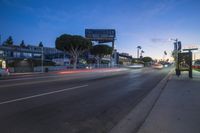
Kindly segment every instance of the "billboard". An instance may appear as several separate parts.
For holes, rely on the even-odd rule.
[[[184,71],[189,71],[190,68],[192,64],[191,65],[192,56],[191,58],[192,54],[189,52],[185,53],[178,53],[178,66],[179,70]]]
[[[85,29],[85,37],[91,40],[92,41],[98,41],[100,43],[109,42],[113,42],[115,40],[116,34],[115,30],[113,29]]]

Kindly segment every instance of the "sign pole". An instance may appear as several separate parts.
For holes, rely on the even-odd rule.
[[[192,53],[190,49],[189,52],[189,59],[190,57],[189,66],[189,78],[193,78],[192,71]]]

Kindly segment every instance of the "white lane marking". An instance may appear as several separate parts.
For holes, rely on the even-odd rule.
[[[2,102],[0,102],[0,105],[11,103],[21,101],[30,99],[38,97],[40,97],[53,94],[62,92],[71,90],[81,88],[89,86],[87,85],[80,85],[82,86],[77,86],[73,87],[60,90],[54,91],[49,92],[35,95],[26,97],[20,98],[15,99]]]
[[[63,77],[56,78],[43,80],[36,81],[38,80],[34,81],[28,81],[24,82],[20,83],[22,82],[18,83],[14,83],[16,84],[11,83],[9,84],[10,83],[2,85],[1,84],[0,88],[11,87],[15,86],[14,87],[16,86],[27,85],[41,83],[45,83],[52,82],[61,81],[65,80],[76,79],[80,77],[82,75],[79,75],[79,77],[76,77],[76,75],[72,75],[69,77],[65,77],[67,76]]]

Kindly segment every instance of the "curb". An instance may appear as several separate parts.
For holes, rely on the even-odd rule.
[[[158,99],[159,99],[160,95],[165,87],[168,81],[169,81],[172,74],[173,70],[172,70],[155,86],[157,87],[153,88],[151,92],[140,102],[136,106],[127,116],[123,119],[114,127],[113,127],[109,133],[133,133],[137,132],[140,127],[148,116],[155,104]]]

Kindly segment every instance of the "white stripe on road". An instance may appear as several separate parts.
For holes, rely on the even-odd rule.
[[[25,85],[36,84],[41,83],[45,83],[58,81],[69,80],[71,78],[72,79],[76,79],[76,77],[72,76],[74,77],[63,77],[50,79],[46,80],[48,79],[44,80],[38,80],[40,81],[35,80],[37,81],[24,82],[20,83],[22,82],[13,84],[10,83],[9,85],[9,83],[4,85],[1,85],[0,88],[11,87],[19,86],[22,85],[20,86]]]
[[[62,92],[71,90],[81,88],[89,86],[87,85],[80,85],[82,86],[78,86],[64,89],[50,92],[39,94],[31,96],[20,98],[15,99],[2,102],[0,102],[0,105],[11,103],[21,101],[30,99],[38,97],[40,97],[53,94]]]

